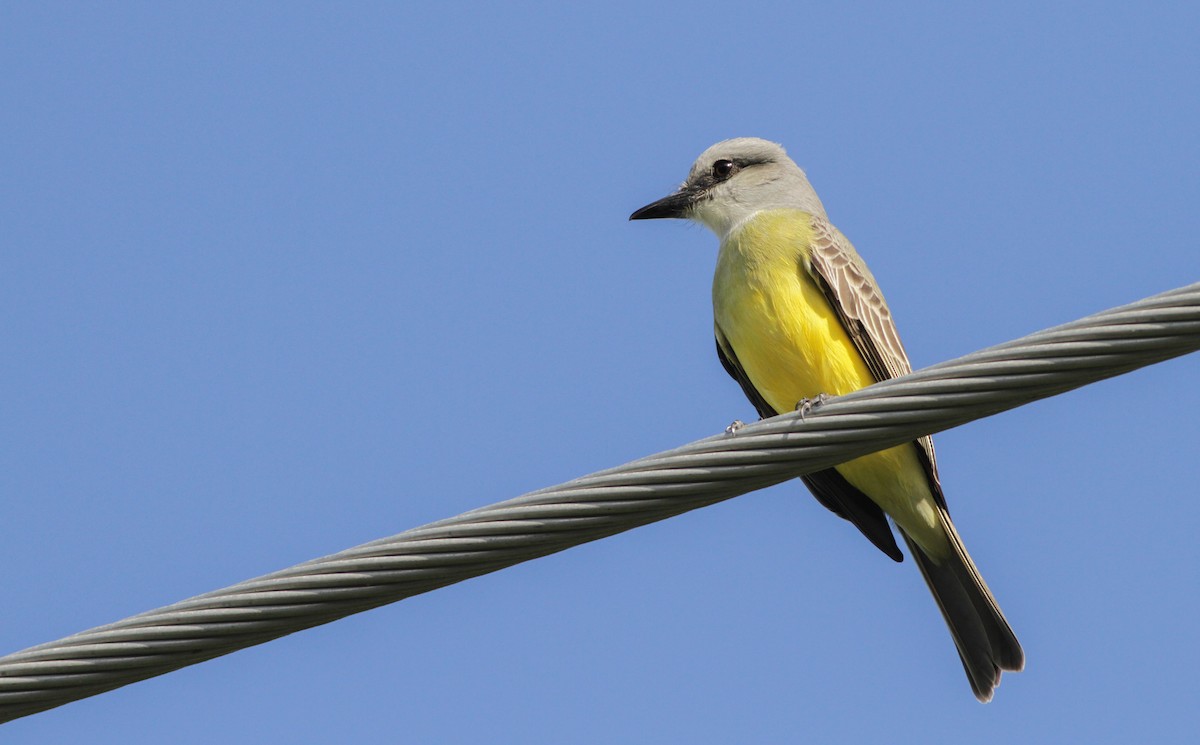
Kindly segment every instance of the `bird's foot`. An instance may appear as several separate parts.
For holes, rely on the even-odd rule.
[[[746,426],[745,423],[740,420],[735,420],[727,426],[725,430],[725,435],[733,435]]]
[[[820,393],[813,398],[802,398],[796,405],[795,410],[798,411],[802,420],[808,415],[825,403],[830,397],[824,393]]]

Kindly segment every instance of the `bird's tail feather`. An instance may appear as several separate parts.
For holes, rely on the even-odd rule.
[[[990,700],[1003,671],[1020,671],[1024,665],[1024,653],[998,605],[967,552],[947,513],[942,511],[941,516],[950,547],[949,555],[938,562],[926,554],[915,541],[904,535],[905,540],[948,625],[974,693],[979,700],[985,702]]]

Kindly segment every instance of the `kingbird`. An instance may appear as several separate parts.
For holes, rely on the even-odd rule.
[[[736,138],[717,143],[701,154],[677,192],[635,211],[629,219],[686,218],[707,226],[721,239],[712,289],[716,344],[719,359],[763,418],[790,411],[824,395],[841,395],[912,371],[889,309],[872,274],[849,241],[833,226],[807,177],[778,144],[755,138]],[[884,513],[893,519],[945,618],[976,698],[990,700],[1004,670],[1020,671],[1025,663],[1022,648],[964,546],[950,518],[940,484],[931,437],[926,437],[801,477],[820,503],[855,526],[877,547],[896,562],[904,560]]]

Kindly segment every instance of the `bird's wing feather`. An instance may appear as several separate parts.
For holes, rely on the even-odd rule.
[[[908,374],[912,368],[885,300],[873,276],[848,239],[822,217],[814,217],[812,223],[812,244],[806,269],[816,279],[833,310],[877,381],[881,381]],[[930,481],[933,494],[940,507],[947,509],[941,489],[931,437],[925,435],[916,441],[919,455]]]
[[[827,221],[821,218],[813,218],[811,272],[818,281],[827,299],[877,380],[885,380],[909,373],[912,369],[887,305],[871,273],[848,240]]]
[[[908,534],[903,535],[948,625],[976,696],[982,701],[989,700],[1003,670],[1021,670],[1024,664],[1024,652],[966,550],[952,523],[940,485],[931,438],[925,435],[915,442],[952,551],[949,557],[934,561]],[[912,370],[888,309],[873,277],[849,241],[823,218],[814,218],[810,274],[818,280],[827,299],[875,377],[880,381],[906,374]]]

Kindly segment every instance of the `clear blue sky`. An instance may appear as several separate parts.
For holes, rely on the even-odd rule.
[[[678,185],[695,155],[717,139],[748,134],[781,141],[807,171],[834,220],[870,260],[918,367],[1200,279],[1200,10],[1129,5],[1012,3],[988,10],[938,5],[604,3],[583,9],[550,2],[494,4],[109,4],[7,3],[0,12],[0,431],[2,652],[10,652],[714,433],[753,412],[713,354],[709,292],[716,239],[685,223],[627,223],[629,212]],[[938,436],[945,489],[957,523],[1027,650],[1027,671],[1007,676],[990,706],[975,702],[936,609],[911,562],[895,566],[794,482],[5,725],[5,742],[405,742],[431,743],[1184,742],[1200,728],[1194,692],[1197,668],[1200,358],[1176,360]]]

